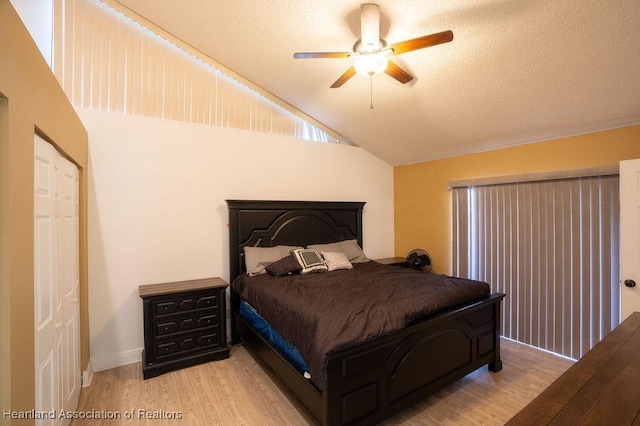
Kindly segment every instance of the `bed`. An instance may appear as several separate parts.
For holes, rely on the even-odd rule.
[[[486,364],[493,373],[501,370],[500,347],[500,312],[503,293],[494,293],[426,316],[399,330],[330,352],[323,361],[323,375],[321,385],[309,379],[305,373],[252,323],[240,313],[243,302],[239,293],[231,288],[231,339],[233,344],[242,343],[261,364],[271,370],[277,379],[292,392],[317,420],[324,425],[342,425],[373,424],[387,418]],[[232,283],[245,272],[244,247],[305,246],[354,240],[362,247],[362,234],[363,202],[256,201],[227,200],[229,215],[229,242],[230,276]]]

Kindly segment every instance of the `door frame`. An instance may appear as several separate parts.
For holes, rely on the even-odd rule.
[[[620,161],[620,284],[621,288],[620,295],[620,308],[621,322],[635,311],[640,311],[640,159]],[[636,284],[634,288],[625,286],[625,280],[633,280]]]

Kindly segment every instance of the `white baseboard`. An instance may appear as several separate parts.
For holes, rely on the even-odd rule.
[[[82,387],[87,387],[91,385],[91,383],[93,376],[93,372],[91,360],[89,360],[87,368],[87,370],[82,373],[82,380],[81,378]]]
[[[142,348],[124,352],[118,354],[100,357],[92,357],[90,361],[94,372],[96,372],[118,367],[142,361]]]

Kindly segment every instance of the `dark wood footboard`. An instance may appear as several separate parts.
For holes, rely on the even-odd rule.
[[[500,311],[503,294],[494,294],[487,299],[428,318],[401,331],[331,355],[328,361],[326,387],[323,397],[325,406],[322,422],[327,425],[360,424],[372,424],[386,418],[442,388],[484,365],[488,365],[493,372],[501,370],[500,349]]]
[[[330,355],[328,359],[325,389],[322,393],[298,372],[256,331],[236,313],[237,332],[254,357],[264,366],[268,367],[275,375],[323,425],[342,425],[375,424],[485,365],[492,371],[497,372],[502,366],[500,355],[500,311],[503,294],[494,294],[478,302],[435,315],[400,331]]]

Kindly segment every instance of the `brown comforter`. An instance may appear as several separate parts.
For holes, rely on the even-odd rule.
[[[352,270],[341,270],[318,274],[273,277],[267,274],[251,277],[243,274],[232,283],[233,288],[245,300],[285,338],[295,345],[308,365],[313,382],[323,390],[327,354],[340,349],[398,330],[427,315],[487,296],[490,292],[489,285],[481,282],[420,272],[395,266],[383,265],[373,262],[355,264]]]

